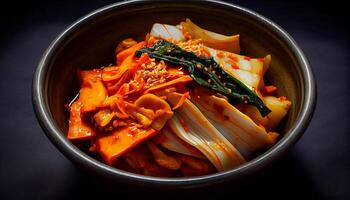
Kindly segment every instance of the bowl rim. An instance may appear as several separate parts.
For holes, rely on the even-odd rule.
[[[82,164],[83,168],[101,175],[106,178],[134,184],[143,184],[147,183],[150,186],[159,186],[169,188],[204,186],[223,182],[227,180],[237,179],[260,170],[278,158],[288,150],[290,146],[296,143],[306,129],[311,119],[315,109],[317,97],[316,96],[316,84],[312,70],[308,61],[304,54],[292,37],[283,29],[278,25],[269,19],[249,9],[230,3],[214,0],[207,0],[199,1],[191,0],[182,2],[188,4],[209,4],[221,6],[236,10],[245,14],[257,21],[258,23],[266,25],[286,43],[296,57],[300,66],[302,77],[305,82],[304,86],[305,94],[302,104],[302,108],[297,119],[286,135],[281,140],[268,150],[252,160],[233,169],[203,176],[178,178],[163,178],[140,175],[124,171],[107,165],[91,157],[79,149],[65,137],[55,125],[55,123],[51,116],[46,102],[46,98],[44,93],[45,77],[48,71],[49,61],[53,56],[60,43],[65,40],[68,36],[90,20],[105,13],[122,6],[137,5],[157,2],[164,3],[179,2],[174,0],[158,1],[152,1],[133,0],[129,1],[123,1],[105,6],[89,13],[77,20],[57,36],[43,54],[39,63],[35,71],[32,83],[32,101],[35,113],[40,125],[51,142],[67,157],[72,161]]]

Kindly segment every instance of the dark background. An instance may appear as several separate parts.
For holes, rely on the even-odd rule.
[[[78,169],[57,150],[46,137],[37,122],[32,108],[31,97],[31,82],[33,73],[42,53],[56,36],[67,26],[83,15],[95,9],[114,2],[105,0],[87,1],[25,1],[11,0],[1,6],[0,19],[1,28],[0,37],[0,114],[1,131],[0,138],[0,199],[81,199],[96,196],[101,198],[122,199],[129,197],[138,197],[144,199],[168,199],[172,197],[180,198],[187,197],[209,199],[222,199],[227,197],[231,199],[246,199],[250,197],[283,199],[287,197],[297,199],[350,199],[350,108],[349,104],[350,92],[349,31],[345,17],[349,15],[345,5],[330,1],[323,3],[319,1],[234,1],[236,4],[247,7],[264,15],[279,24],[292,35],[308,57],[316,77],[318,88],[318,99],[316,111],[309,127],[304,136],[285,157],[274,163],[272,167],[248,181],[237,186],[230,182],[216,187],[177,192],[164,192],[115,185],[111,188],[117,193],[113,194],[104,184]]]

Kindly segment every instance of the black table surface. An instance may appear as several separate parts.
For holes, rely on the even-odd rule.
[[[236,186],[229,182],[215,187],[182,191],[166,191],[142,190],[138,188],[119,185],[107,189],[102,182],[81,171],[61,154],[48,140],[37,122],[32,106],[31,97],[31,84],[33,73],[42,53],[58,33],[81,16],[95,9],[114,2],[105,0],[93,1],[25,1],[11,0],[6,6],[2,5],[0,21],[1,26],[0,39],[0,87],[1,91],[0,106],[1,131],[0,138],[0,199],[72,199],[93,197],[97,195],[101,198],[121,198],[136,197],[145,199],[172,198],[176,199],[185,197],[211,199],[230,197],[235,198],[260,197],[281,199],[310,197],[310,199],[350,199],[350,111],[349,100],[350,64],[349,33],[345,18],[348,14],[345,6],[334,3],[285,1],[235,1],[234,3],[255,10],[276,22],[291,34],[306,54],[312,66],[318,84],[318,98],[317,107],[312,121],[301,140],[280,160],[274,163],[272,167],[262,172],[247,183],[235,190]]]

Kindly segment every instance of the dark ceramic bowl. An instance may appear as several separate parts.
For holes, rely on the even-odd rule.
[[[316,96],[315,82],[308,61],[293,39],[280,27],[268,19],[247,9],[227,3],[215,1],[135,1],[123,2],[107,6],[91,13],[80,19],[61,33],[52,43],[43,55],[34,75],[32,96],[34,108],[38,119],[47,136],[58,149],[74,163],[98,176],[114,181],[142,185],[154,186],[164,188],[194,187],[213,184],[230,180],[237,180],[253,174],[257,171],[262,169],[281,156],[296,143],[307,127],[314,111]],[[165,178],[149,177],[130,173],[109,166],[89,156],[66,139],[68,114],[64,105],[72,100],[79,90],[76,72],[78,68],[96,68],[113,62],[114,49],[117,43],[126,37],[142,38],[155,22],[173,24],[177,24],[187,17],[207,29],[226,34],[240,34],[242,51],[246,55],[254,57],[262,57],[268,54],[272,54],[272,65],[268,72],[267,77],[271,82],[279,87],[279,93],[288,97],[294,103],[287,117],[278,130],[283,135],[277,144],[251,161],[234,169],[201,177],[179,178]]]

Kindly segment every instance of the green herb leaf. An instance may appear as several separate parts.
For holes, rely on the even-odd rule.
[[[185,67],[191,77],[197,84],[214,90],[229,97],[229,99],[238,102],[242,102],[256,106],[260,113],[263,117],[269,114],[271,111],[257,95],[257,94],[240,81],[229,74],[223,69],[219,65],[212,57],[198,56],[192,52],[186,51],[174,44],[164,40],[160,40],[151,47],[145,47],[136,51],[135,56],[140,57],[143,53],[147,53],[150,57],[155,59],[158,61],[162,60],[169,64]]]

